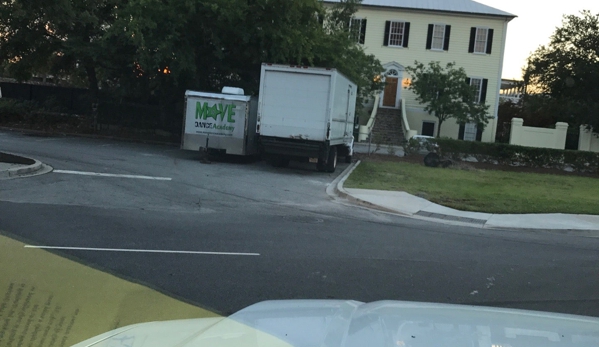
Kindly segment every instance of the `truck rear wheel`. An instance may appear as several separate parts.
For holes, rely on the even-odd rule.
[[[338,156],[337,155],[337,148],[335,147],[330,147],[329,152],[329,154],[325,169],[327,173],[328,172],[331,173],[335,172],[336,169]]]

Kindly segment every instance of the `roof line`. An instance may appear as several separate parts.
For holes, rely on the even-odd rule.
[[[371,7],[393,9],[397,9],[413,11],[418,12],[437,12],[459,14],[464,14],[474,16],[492,17],[507,18],[511,21],[513,19],[519,17],[513,14],[509,15],[491,14],[486,13],[474,12],[457,11],[434,9],[429,9],[406,7],[397,7],[391,6],[377,5],[363,4],[363,3],[358,6],[367,7]],[[324,0],[326,2],[339,3],[336,1],[330,1]]]

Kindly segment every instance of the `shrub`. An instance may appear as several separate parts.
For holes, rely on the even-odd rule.
[[[22,121],[26,117],[32,113],[39,108],[35,102],[6,98],[0,98],[0,122],[15,122]]]
[[[563,169],[581,172],[599,173],[599,153],[570,150],[563,150],[544,148],[538,148],[519,146],[500,143],[489,143],[470,141],[464,141],[445,138],[431,139],[431,141],[437,143],[443,156],[449,157],[454,160],[462,160],[468,157],[474,157],[480,162],[491,162],[504,165],[538,167]],[[416,142],[410,141],[407,147],[416,146]],[[413,148],[405,151],[412,154]]]
[[[436,139],[424,138],[415,139],[417,138],[410,138],[404,146],[404,151],[407,155],[416,154],[425,154],[429,152],[436,152],[437,148]]]

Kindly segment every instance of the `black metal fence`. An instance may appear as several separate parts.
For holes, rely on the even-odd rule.
[[[89,95],[86,89],[31,84],[7,82],[0,82],[2,97],[24,100],[33,101],[46,108],[56,110],[61,112],[77,114],[90,114],[92,110]]]
[[[181,132],[183,117],[182,95],[180,105],[175,104],[162,106],[128,102],[117,102],[101,98],[95,113],[92,104],[92,100],[87,89],[8,82],[0,82],[0,86],[3,98],[7,98],[32,101],[47,111],[81,115],[93,115],[99,129],[111,126],[143,130],[161,130],[176,134]]]
[[[100,127],[107,125],[143,130],[163,130],[175,134],[181,132],[183,119],[183,109],[177,105],[170,105],[167,107],[162,107],[155,105],[147,105],[135,103],[100,102],[97,111],[97,122]]]

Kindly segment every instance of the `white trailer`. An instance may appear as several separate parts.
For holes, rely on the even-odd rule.
[[[243,89],[230,87],[223,87],[221,94],[192,91],[188,90],[185,94],[185,117],[181,148],[186,150],[205,151],[209,153],[215,152],[236,155],[253,155],[258,154],[257,136],[255,132],[256,126],[257,98],[244,95]]]
[[[316,163],[319,171],[334,172],[337,164],[337,156],[344,156],[349,163],[353,154],[353,135],[357,90],[357,85],[334,69],[318,68],[282,65],[262,64],[259,97],[257,128],[260,148],[264,156],[276,166],[287,166],[290,160],[308,161]]]

